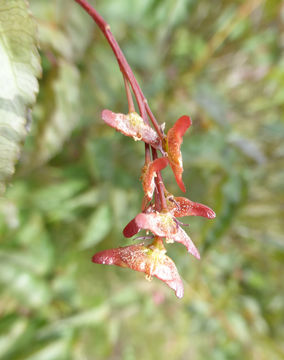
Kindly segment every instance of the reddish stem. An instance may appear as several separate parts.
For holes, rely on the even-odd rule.
[[[147,114],[148,114],[155,129],[162,141],[163,139],[163,133],[149,106],[145,97],[128,63],[118,44],[110,30],[110,27],[96,10],[85,0],[75,0],[93,19],[99,27],[110,45],[118,62],[121,71],[122,71],[124,78],[126,92],[129,106],[129,110],[135,107],[134,106],[127,80],[128,80],[133,90],[139,109],[141,115],[145,123],[149,123]],[[159,171],[155,180],[162,208],[163,209],[167,209],[167,205],[165,199],[163,181]],[[150,160],[150,147],[145,143],[145,161],[147,164]],[[158,158],[156,149],[152,148],[153,160]]]
[[[131,112],[135,112],[135,109],[131,93],[129,86],[128,81],[125,75],[123,75],[125,88],[126,92],[127,99],[128,103],[129,113]]]
[[[99,27],[103,33],[111,47],[115,55],[122,73],[126,76],[133,90],[142,118],[148,124],[147,111],[149,115],[153,125],[158,134],[161,139],[163,139],[163,134],[158,123],[152,113],[150,109],[146,99],[131,69],[117,42],[114,37],[110,30],[110,27],[96,10],[85,0],[75,0],[82,8],[86,10],[96,23]]]
[[[151,161],[151,157],[150,148],[149,144],[145,143],[145,164],[147,164]]]
[[[160,171],[157,172],[157,176],[155,179],[156,188],[159,195],[161,204],[162,210],[167,210],[167,203],[165,198],[163,180]],[[158,158],[156,149],[152,148],[153,160],[157,159]]]

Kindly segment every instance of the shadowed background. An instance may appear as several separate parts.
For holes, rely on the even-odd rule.
[[[167,246],[169,256],[174,259],[185,284],[185,297],[181,300],[176,299],[173,292],[157,279],[147,282],[142,274],[119,268],[92,264],[90,259],[94,253],[103,249],[131,244],[132,240],[122,238],[122,229],[139,211],[143,192],[139,178],[144,156],[144,146],[114,131],[102,122],[100,112],[106,108],[116,112],[128,112],[122,77],[111,49],[93,22],[74,1],[66,0],[31,0],[30,6],[37,23],[43,75],[40,81],[40,92],[33,110],[31,128],[16,173],[0,203],[0,227],[1,239],[0,262],[0,358],[14,360],[173,359],[211,360],[242,359],[283,359],[283,309],[284,125],[283,121],[284,83],[284,7],[282,1],[182,0],[116,0],[91,2],[107,21],[126,56],[159,122],[166,122],[166,131],[183,113],[191,116],[193,124],[185,136],[182,148],[184,164],[184,181],[189,199],[208,205],[216,211],[217,219],[186,218],[190,225],[188,232],[202,254],[200,262],[188,255],[184,247],[178,244]],[[169,191],[181,196],[170,169],[165,169],[163,176]]]

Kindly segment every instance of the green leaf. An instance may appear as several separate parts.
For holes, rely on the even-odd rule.
[[[35,1],[31,1],[31,8],[32,12],[40,24],[39,29],[39,40],[41,48],[45,54],[51,51],[54,55],[71,62],[82,58],[87,48],[90,44],[93,34],[93,29],[95,25],[91,18],[84,12],[79,10],[78,6],[74,1],[70,3],[70,0],[52,1]]]
[[[11,351],[15,349],[19,340],[27,330],[28,326],[28,320],[18,318],[15,314],[10,316],[2,317],[0,324],[0,354],[1,358]]]
[[[53,335],[57,333],[61,333],[64,331],[70,331],[74,329],[79,329],[83,327],[89,327],[94,326],[103,322],[107,319],[110,313],[110,308],[109,304],[105,303],[78,313],[72,316],[64,318],[52,323],[49,325],[41,329],[38,333],[39,338],[45,338]]]
[[[110,210],[107,205],[101,205],[92,215],[82,240],[81,244],[81,248],[87,248],[95,245],[103,239],[107,235],[111,228],[112,218]]]
[[[71,180],[55,184],[49,185],[34,192],[33,201],[36,207],[40,209],[41,211],[50,213],[60,207],[68,200],[72,200],[75,196],[85,185],[85,181],[76,179],[77,180]]]
[[[0,262],[7,261],[37,275],[41,275],[45,274],[52,269],[53,263],[54,249],[41,217],[40,217],[38,213],[34,214],[26,221],[24,226],[22,226],[20,231],[15,235],[15,239],[22,245],[17,251],[7,242],[6,248],[3,245],[3,249],[0,249]]]
[[[32,349],[31,350],[28,354],[24,354],[23,358],[22,356],[17,357],[17,360],[23,359],[28,360],[59,360],[57,359],[65,360],[70,359],[71,340],[72,340],[71,336],[65,336],[55,340],[51,341],[37,349],[36,350]]]
[[[220,188],[217,189],[218,197],[218,202],[215,209],[217,216],[216,220],[212,223],[209,223],[203,228],[206,233],[205,240],[203,246],[204,252],[209,250],[212,246],[217,244],[217,242],[221,240],[223,236],[226,232],[232,225],[235,219],[237,213],[243,203],[247,197],[247,183],[245,178],[243,174],[237,174],[232,172],[228,178],[224,179],[224,183],[220,184]]]
[[[8,294],[16,298],[21,305],[26,305],[32,308],[37,308],[42,306],[48,303],[50,299],[50,293],[47,285],[44,281],[27,270],[18,264],[14,263],[13,259],[6,257],[2,258],[0,264],[0,284],[5,290]]]
[[[36,149],[33,155],[36,159],[35,162],[39,164],[43,163],[47,161],[61,150],[65,141],[66,141],[77,124],[80,118],[78,113],[79,105],[79,72],[75,66],[65,61],[62,60],[59,62],[58,75],[52,86],[54,100],[54,111],[47,115],[43,126],[38,135],[38,141]]]
[[[28,130],[28,123],[30,115],[29,109],[35,101],[36,94],[38,91],[38,83],[36,78],[40,75],[41,71],[40,62],[36,46],[35,29],[35,23],[28,11],[27,2],[20,0],[1,0],[0,5],[0,81],[1,85],[0,90],[0,193],[4,191],[5,187],[4,183],[15,171],[14,166],[20,155],[20,147],[21,143],[26,137]]]

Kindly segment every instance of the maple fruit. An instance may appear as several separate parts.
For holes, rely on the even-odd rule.
[[[102,111],[102,120],[107,124],[124,135],[145,143],[145,163],[141,171],[141,178],[144,195],[141,207],[143,211],[136,216],[124,227],[123,234],[126,238],[130,238],[143,229],[153,234],[142,239],[152,239],[148,246],[143,243],[105,250],[97,253],[92,257],[92,261],[97,264],[114,265],[145,273],[148,279],[153,276],[161,280],[174,290],[177,297],[182,299],[184,292],[183,285],[173,260],[166,256],[166,250],[164,243],[178,242],[184,245],[193,256],[200,260],[200,254],[187,233],[183,230],[177,217],[192,216],[201,216],[210,219],[215,217],[214,211],[206,206],[192,201],[184,197],[175,197],[167,191],[162,178],[161,171],[169,164],[179,187],[184,193],[186,189],[182,179],[183,165],[181,147],[186,130],[191,126],[192,122],[189,116],[185,115],[181,116],[167,134],[164,133],[164,125],[159,125],[149,106],[147,101],[127,61],[113,35],[108,24],[86,0],[75,0],[83,9],[87,11],[100,28],[109,43],[116,58],[123,76],[124,83],[128,105],[128,114],[112,112],[106,109]],[[138,106],[139,114],[134,107],[133,94]],[[163,156],[159,157],[158,151]]]

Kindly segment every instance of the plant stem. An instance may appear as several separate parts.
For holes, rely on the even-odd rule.
[[[75,0],[82,8],[86,10],[96,23],[99,27],[103,33],[111,47],[115,55],[122,73],[127,77],[132,88],[139,107],[140,112],[142,117],[144,121],[148,122],[146,108],[149,115],[153,125],[158,134],[161,139],[163,139],[163,134],[157,121],[153,115],[150,109],[146,99],[131,69],[117,42],[114,37],[110,29],[110,27],[96,10],[85,0]]]
[[[124,81],[126,93],[128,103],[129,113],[135,111],[135,109],[132,97],[130,88],[129,87],[128,81],[125,75],[123,74]],[[147,164],[151,161],[151,157],[150,148],[149,144],[145,143],[145,164]]]
[[[147,164],[151,161],[151,157],[150,148],[149,144],[145,143],[145,164]]]
[[[134,112],[135,112],[135,109],[131,93],[129,86],[128,81],[125,75],[123,74],[124,83],[125,87],[126,93],[128,104],[129,113]]]
[[[161,140],[163,140],[164,136],[162,131],[156,119],[153,114],[143,93],[123,53],[113,35],[110,29],[110,27],[98,12],[85,0],[75,0],[93,19],[99,27],[110,45],[118,62],[121,71],[124,77],[125,88],[128,101],[129,111],[134,110],[134,105],[128,84],[128,80],[133,90],[139,109],[141,115],[145,123],[149,124],[147,113],[151,121]],[[162,209],[167,209],[167,205],[165,199],[163,181],[159,171],[155,180],[156,184],[157,192],[159,195]],[[145,161],[147,164],[150,160],[150,149],[149,145],[145,144]],[[158,159],[157,151],[152,147],[153,160]]]
[[[156,188],[159,195],[161,204],[162,210],[167,210],[167,205],[164,192],[164,188],[163,181],[160,171],[158,173],[157,171],[157,176],[155,179]],[[156,149],[152,148],[153,160],[157,159],[158,158]]]

